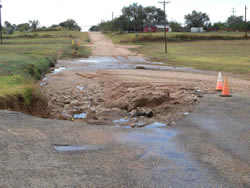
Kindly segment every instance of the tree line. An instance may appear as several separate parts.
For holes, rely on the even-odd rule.
[[[134,3],[122,9],[122,15],[110,21],[103,21],[99,24],[91,27],[89,31],[98,31],[103,30],[101,31],[124,32],[138,32],[143,31],[143,26],[163,25],[165,17],[164,11],[154,6],[144,7],[141,5],[136,4],[138,3]],[[243,16],[231,16],[224,22],[211,23],[210,19],[208,14],[194,10],[193,12],[184,16],[185,22],[185,26],[175,21],[168,21],[166,16],[167,23],[172,29],[172,30],[176,32],[185,31],[190,31],[190,27],[203,27],[207,31],[245,31],[245,22]],[[248,31],[250,29],[250,20],[247,24]]]
[[[21,32],[26,32],[30,31],[34,32],[39,31],[57,31],[66,29],[69,30],[75,30],[80,31],[81,29],[81,28],[77,23],[76,21],[72,19],[69,19],[65,21],[58,24],[54,24],[51,26],[50,27],[40,26],[40,24],[39,20],[30,20],[29,22],[16,25],[17,24],[11,24],[10,22],[6,21],[4,23],[3,32],[6,34],[12,34],[16,31]]]

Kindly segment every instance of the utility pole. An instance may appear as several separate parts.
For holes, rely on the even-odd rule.
[[[134,30],[136,36],[136,8],[134,6]]]
[[[165,53],[169,52],[168,51],[167,41],[166,28],[166,4],[170,3],[170,1],[165,1],[165,0],[162,2],[158,2],[161,4],[163,4],[164,10],[164,26],[165,40]]]
[[[112,22],[114,18],[114,12],[112,12]]]
[[[233,17],[234,15],[235,17],[236,8],[232,8]]]
[[[247,6],[245,6],[245,37],[247,41],[248,39],[248,33],[247,35],[248,30],[247,19]]]
[[[2,38],[3,38],[2,33],[2,29],[1,16],[1,9],[2,7],[1,0],[0,1],[0,43],[2,44],[3,43]]]

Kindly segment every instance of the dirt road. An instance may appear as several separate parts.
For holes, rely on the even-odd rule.
[[[91,41],[92,53],[93,56],[123,56],[125,57],[135,55],[135,54],[129,51],[126,47],[119,45],[117,45],[113,44],[111,40],[107,37],[99,32],[89,32],[89,36]]]
[[[80,59],[68,61],[59,61],[55,70],[40,82],[42,91],[48,97],[51,118],[70,120],[66,121],[42,119],[14,112],[0,111],[0,187],[92,187],[250,187],[249,121],[249,101],[250,81],[242,80],[230,76],[229,80],[233,98],[220,98],[214,90],[218,73],[200,71],[187,68],[174,68],[133,55],[126,49],[116,47],[112,42],[99,33],[90,33],[93,51],[96,56],[85,59]],[[79,115],[83,118],[79,120],[73,115]]]

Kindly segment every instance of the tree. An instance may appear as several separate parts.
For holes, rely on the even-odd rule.
[[[80,31],[81,29],[81,27],[77,24],[75,20],[71,19],[69,19],[65,21],[60,23],[59,25],[64,28],[67,28],[69,30],[76,30]]]
[[[215,30],[216,31],[225,30],[225,23],[219,22],[215,23],[214,23],[212,27],[214,31]]]
[[[206,13],[198,12],[194,10],[191,14],[185,15],[185,21],[187,25],[189,28],[194,27],[204,27],[210,20],[209,16]]]
[[[26,31],[28,31],[30,28],[30,24],[28,23],[25,23],[17,25],[17,30],[21,32]]]
[[[6,21],[5,20],[4,25],[7,29],[8,28],[12,26],[10,22]]]
[[[40,24],[38,20],[31,20],[29,21],[30,25],[30,28],[34,30],[36,30],[38,28],[39,24]]]
[[[182,31],[182,27],[180,23],[174,21],[170,21],[172,22],[169,22],[169,26],[171,27],[172,31],[177,32],[181,32]]]
[[[144,21],[146,24],[163,25],[164,23],[164,18],[165,14],[164,11],[159,8],[156,8],[155,6],[151,6],[149,7],[145,7],[144,11],[145,11],[146,16],[146,20]]]
[[[9,34],[13,34],[13,33],[15,29],[15,25],[12,25],[10,22],[6,21],[4,23],[5,29],[5,33]]]
[[[88,30],[91,31],[100,31],[100,30],[99,26],[95,25],[93,26]]]
[[[245,29],[245,24],[243,16],[230,16],[227,20],[226,25],[228,29],[233,30],[241,30],[241,31]]]
[[[123,15],[121,15],[112,22],[113,26],[112,24],[112,30],[115,31],[120,31],[118,32],[123,33],[126,29],[127,31],[129,27],[130,29],[128,30],[132,30],[133,26],[132,25],[134,24],[131,24],[130,20]]]
[[[55,24],[52,25],[48,28],[54,28],[61,27],[59,25]]]
[[[131,25],[134,25],[134,27],[133,27],[135,31],[141,30],[143,23],[143,19],[145,19],[145,14],[144,9],[142,5],[138,5],[137,3],[133,3],[133,4],[127,7],[124,7],[122,10],[123,17],[124,16],[129,20]]]
[[[117,31],[121,32],[126,31],[141,31],[144,25],[162,25],[164,22],[164,16],[165,16],[164,12],[160,8],[156,8],[155,6],[144,7],[141,5],[139,5],[136,3],[133,4],[123,8],[122,11],[122,15],[115,19],[111,21],[103,22],[99,25],[101,30],[106,31]]]
[[[204,29],[207,31],[211,31],[213,29],[212,24],[211,22],[207,22],[204,26]]]

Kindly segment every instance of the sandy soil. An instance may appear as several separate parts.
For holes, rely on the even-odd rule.
[[[124,57],[136,55],[127,49],[128,46],[116,45],[107,37],[104,35],[98,32],[89,32],[89,36],[91,41],[90,47],[91,45],[92,51],[92,55],[95,56],[126,56]]]

